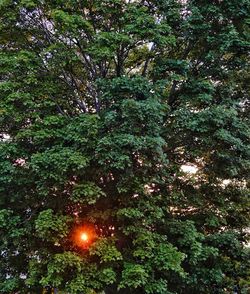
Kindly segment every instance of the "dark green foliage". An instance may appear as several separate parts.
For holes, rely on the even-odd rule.
[[[249,225],[249,109],[249,58],[250,36],[249,24],[250,0],[190,0],[184,1],[172,0],[142,1],[106,0],[80,1],[0,0],[0,264],[0,293],[40,293],[45,286],[54,287],[71,294],[92,294],[104,291],[108,293],[159,294],[230,293],[237,288],[239,293],[247,293],[249,289],[249,257],[247,229]],[[89,247],[78,247],[71,234],[81,225],[91,226],[96,235]],[[185,172],[185,166],[195,167],[195,173]]]

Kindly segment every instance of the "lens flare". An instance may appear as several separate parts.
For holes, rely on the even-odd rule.
[[[94,243],[97,238],[97,236],[94,225],[90,224],[81,224],[83,225],[76,226],[72,231],[71,237],[74,244],[78,247],[83,249],[87,249]]]

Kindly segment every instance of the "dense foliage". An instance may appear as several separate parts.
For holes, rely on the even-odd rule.
[[[143,0],[139,1],[119,0],[0,0],[0,258],[0,293],[40,293],[46,285],[72,294],[83,293],[143,293],[159,294],[218,293],[247,293],[249,271],[246,228],[249,224],[249,206],[247,176],[249,169],[249,92],[250,0]],[[73,232],[80,226],[91,227],[96,236],[88,247],[80,247],[72,237]]]

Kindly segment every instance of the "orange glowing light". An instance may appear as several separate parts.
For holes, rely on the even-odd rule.
[[[89,224],[83,224],[85,225],[81,225],[74,228],[72,232],[72,240],[76,246],[84,249],[88,249],[91,245],[96,239],[97,237],[95,229],[93,225]]]
[[[86,242],[87,240],[88,242],[89,237],[88,239],[88,234],[86,233],[81,233],[81,237],[80,235],[81,240]]]

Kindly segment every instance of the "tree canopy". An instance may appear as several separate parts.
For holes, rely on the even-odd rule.
[[[249,224],[249,185],[248,180],[249,164],[249,96],[250,0],[244,0],[62,0],[0,0],[0,259],[0,293],[41,293],[45,285],[72,294],[111,293],[156,294],[232,293],[233,289],[239,293],[247,293],[249,284],[249,257],[247,228]],[[83,228],[86,235],[78,236]]]

